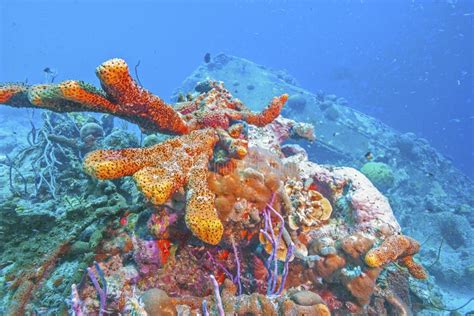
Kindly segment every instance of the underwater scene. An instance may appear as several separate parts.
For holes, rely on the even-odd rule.
[[[474,35],[474,0],[378,0],[298,1],[270,0],[174,1],[0,0],[0,315],[221,315],[474,315]]]

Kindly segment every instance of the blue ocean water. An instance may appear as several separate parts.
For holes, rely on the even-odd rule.
[[[13,310],[20,316],[25,310],[40,315],[57,315],[67,309],[71,315],[98,311],[105,303],[111,312],[132,314],[126,305],[136,308],[153,305],[144,298],[163,295],[148,291],[162,287],[171,297],[211,297],[210,272],[215,273],[222,290],[226,277],[245,294],[266,293],[265,299],[275,298],[266,278],[279,284],[286,272],[293,292],[281,289],[288,300],[298,303],[297,295],[323,299],[335,316],[351,312],[379,308],[389,314],[410,309],[423,315],[441,315],[460,306],[463,313],[471,312],[474,271],[474,97],[474,0],[340,0],[336,1],[248,0],[147,0],[0,0],[0,89],[5,82],[56,83],[73,78],[101,86],[93,69],[112,58],[123,58],[139,84],[169,102],[182,109],[221,87],[207,79],[224,79],[226,89],[256,111],[264,108],[274,95],[290,94],[282,113],[290,119],[313,123],[316,141],[311,140],[309,125],[278,122],[288,140],[277,158],[263,147],[246,156],[240,186],[219,178],[217,167],[206,184],[215,182],[215,206],[224,224],[224,236],[217,247],[195,232],[184,218],[188,207],[187,183],[163,204],[154,201],[138,183],[145,178],[118,177],[103,181],[83,164],[86,156],[95,150],[146,147],[167,141],[168,137],[101,114],[63,114],[0,105],[0,276],[0,316]],[[291,231],[290,241],[306,246],[306,254],[290,262],[292,247],[287,248],[283,259],[272,258],[259,229],[271,227],[272,213]],[[295,220],[301,199],[317,197],[332,208],[326,220]],[[381,265],[383,274],[363,256],[387,241],[398,249],[410,244],[400,256]],[[284,158],[295,168],[305,152],[314,163],[315,174],[305,178],[281,171]],[[402,260],[413,255],[428,278],[419,281]],[[237,138],[248,140],[248,125],[234,120],[222,137],[232,144],[230,128],[243,124]],[[360,277],[364,283],[353,286],[363,292],[378,280],[380,288],[362,299],[349,283]],[[215,146],[211,162],[218,162],[219,154],[231,154],[224,141]],[[345,248],[351,237],[362,249],[356,256]],[[290,197],[290,207],[282,196],[271,209],[273,198],[281,193],[281,185]],[[107,282],[111,291],[104,299],[99,292]],[[214,299],[210,300],[211,315],[219,315]],[[333,271],[322,264],[328,258],[335,259],[326,266],[341,265]],[[102,94],[113,103],[115,99],[108,90]],[[175,150],[172,157],[180,157],[184,151]],[[386,307],[373,301],[383,297]],[[219,184],[229,190],[219,195]]]
[[[205,53],[215,54],[222,52],[246,58],[269,67],[288,70],[304,88],[344,96],[351,106],[377,118],[403,132],[411,131],[426,139],[470,177],[474,178],[474,120],[473,89],[474,5],[472,1],[182,1],[42,1],[15,1],[1,0],[0,15],[0,81],[18,81],[41,82],[45,80],[43,69],[48,66],[58,72],[57,81],[72,78],[94,82],[95,78],[92,69],[106,59],[119,56],[133,63],[140,61],[142,82],[160,96],[167,97],[201,61]]]

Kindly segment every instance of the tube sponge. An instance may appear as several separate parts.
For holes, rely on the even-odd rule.
[[[368,266],[373,267],[379,267],[399,259],[406,256],[410,256],[416,254],[419,250],[420,246],[417,241],[407,236],[401,235],[393,235],[385,239],[381,245],[377,247],[372,249],[366,254],[365,258],[365,262]]]
[[[425,279],[429,276],[425,270],[422,265],[414,261],[413,256],[405,256],[407,257],[403,257],[400,261],[401,265],[405,266],[413,277],[417,279]]]
[[[207,180],[208,176],[208,170],[207,166],[209,157],[203,154],[198,157],[196,162],[191,169],[189,173],[189,177],[187,187],[187,192],[186,213],[185,218],[186,224],[196,237],[210,244],[215,245],[219,243],[223,234],[223,225],[219,218],[214,205],[214,194],[208,188]]]
[[[248,123],[260,127],[262,127],[270,123],[277,118],[280,113],[282,108],[286,102],[288,98],[288,94],[284,94],[278,97],[274,97],[268,106],[260,113],[253,113],[251,112],[244,114],[244,120]]]

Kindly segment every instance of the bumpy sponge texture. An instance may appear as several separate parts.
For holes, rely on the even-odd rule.
[[[408,256],[414,255],[418,252],[420,247],[419,243],[415,240],[407,236],[401,235],[392,235],[383,241],[381,245],[377,247],[372,249],[366,254],[365,259],[366,264],[371,267],[379,267],[403,257]]]
[[[288,94],[284,94],[278,97],[274,97],[268,106],[260,113],[248,113],[243,119],[248,123],[257,126],[262,127],[270,123],[277,118],[280,113],[282,108],[288,99]]]
[[[428,275],[426,271],[421,264],[418,263],[414,261],[413,256],[405,256],[407,257],[403,257],[400,261],[401,264],[406,267],[412,276],[417,279],[425,279],[429,276]]]
[[[223,225],[219,218],[214,205],[215,195],[209,190],[207,181],[208,175],[208,170],[207,166],[209,157],[204,154],[202,154],[194,165],[190,170],[187,188],[187,198],[185,219],[188,227],[198,238],[210,244],[214,245],[218,244],[222,237],[223,231]]]
[[[212,154],[212,150],[218,139],[216,131],[211,129],[193,131],[187,135],[171,139],[159,144],[145,148],[131,148],[119,150],[100,150],[90,153],[85,159],[84,165],[86,172],[100,179],[114,179],[126,176],[132,176],[143,194],[155,205],[163,204],[180,188],[187,184],[187,203],[185,219],[187,225],[196,236],[207,243],[216,244],[220,241],[223,233],[223,226],[217,215],[214,205],[215,196],[208,188],[208,162]]]

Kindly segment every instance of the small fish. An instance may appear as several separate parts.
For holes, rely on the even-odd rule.
[[[333,135],[333,137],[335,137],[339,135],[341,133],[337,132],[334,132]]]
[[[55,70],[50,68],[51,67],[47,67],[43,69],[44,75],[45,75],[45,79],[46,81],[50,81],[50,83],[53,83],[58,74],[59,73]]]
[[[369,160],[369,161],[373,159],[373,156],[371,152],[370,151],[368,152],[363,156],[368,160]]]
[[[426,175],[430,177],[434,177],[434,174],[430,172],[426,172]]]
[[[205,63],[209,63],[211,59],[211,56],[209,52],[205,54],[204,57],[204,61]]]

